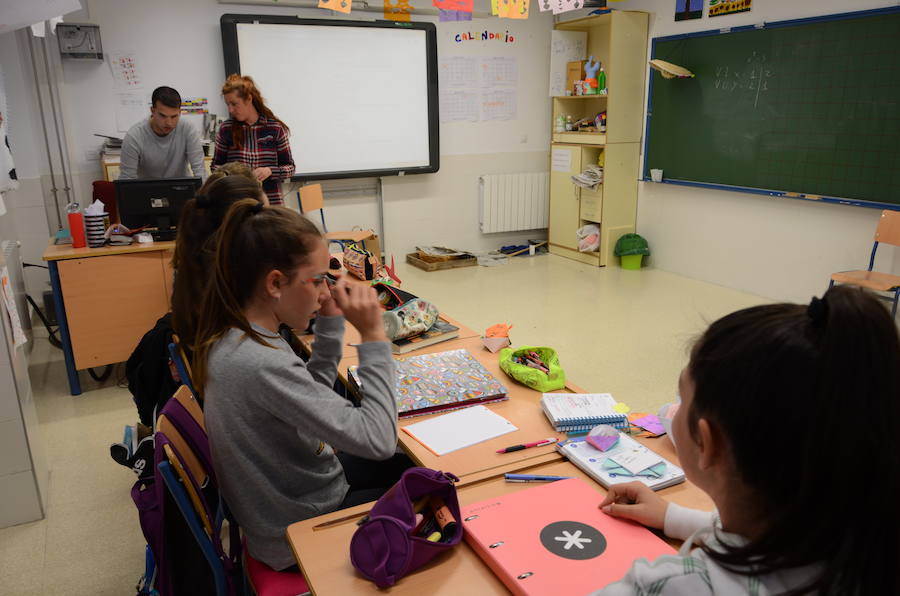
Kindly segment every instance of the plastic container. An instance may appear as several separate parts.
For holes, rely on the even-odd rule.
[[[640,270],[642,262],[643,255],[638,254],[636,255],[623,255],[620,257],[621,261],[621,268],[628,270]]]
[[[67,217],[73,248],[82,248],[86,246],[86,240],[84,223],[84,219],[78,203],[70,203],[67,207]]]

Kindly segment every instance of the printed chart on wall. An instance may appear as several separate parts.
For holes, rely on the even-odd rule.
[[[442,123],[461,122],[465,121],[472,122],[498,120],[512,120],[516,118],[517,110],[516,98],[518,81],[517,60],[513,57],[471,57],[456,56],[441,59],[439,63],[440,112]]]

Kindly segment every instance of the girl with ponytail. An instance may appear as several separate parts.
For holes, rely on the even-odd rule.
[[[222,93],[231,118],[222,123],[217,134],[214,155],[211,165],[213,170],[225,163],[234,161],[246,164],[261,183],[270,203],[274,205],[284,204],[281,182],[290,179],[295,169],[288,139],[289,127],[275,116],[265,102],[252,77],[232,74],[226,80],[222,88]]]
[[[807,305],[777,304],[742,309],[713,323],[695,344],[678,384],[682,404],[673,421],[672,436],[687,477],[711,496],[718,510],[711,514],[687,509],[665,501],[641,483],[614,485],[600,505],[609,515],[634,520],[685,541],[678,556],[665,556],[653,562],[638,560],[624,579],[601,590],[597,594],[812,594],[845,595],[900,594],[900,443],[896,426],[900,416],[900,344],[894,321],[879,301],[865,291],[838,285]]]
[[[279,571],[294,565],[294,558],[284,533],[289,523],[379,498],[412,462],[395,454],[397,446],[397,414],[395,393],[395,367],[382,322],[382,311],[373,288],[341,278],[333,287],[328,280],[329,257],[325,242],[316,227],[304,217],[284,207],[265,207],[256,200],[240,200],[229,209],[216,237],[214,267],[201,306],[193,362],[193,383],[204,397],[204,411],[214,465],[222,494],[245,534],[251,555]],[[332,390],[342,352],[345,319],[360,331],[359,373],[364,385],[359,408]],[[304,330],[316,313],[314,351],[306,364],[277,333],[281,324]]]

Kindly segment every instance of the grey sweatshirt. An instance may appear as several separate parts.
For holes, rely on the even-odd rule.
[[[201,139],[195,127],[186,122],[179,121],[174,130],[165,136],[158,136],[150,126],[148,118],[131,127],[126,134],[122,146],[119,179],[172,178],[181,178],[189,176],[187,166],[189,162],[194,176],[205,180],[207,176],[203,161],[204,159]]]
[[[395,365],[388,342],[372,342],[359,345],[359,372],[365,389],[361,407],[357,408],[332,390],[342,350],[344,319],[339,317],[318,317],[313,355],[307,364],[297,357],[283,339],[262,327],[253,326],[274,348],[260,345],[235,328],[230,330],[210,351],[204,411],[214,465],[222,494],[245,534],[251,555],[279,571],[296,563],[285,535],[288,524],[336,510],[349,489],[334,449],[370,459],[387,459],[395,453],[397,442],[397,409],[395,395]]]

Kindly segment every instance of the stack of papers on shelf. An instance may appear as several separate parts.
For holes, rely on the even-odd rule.
[[[115,136],[94,133],[94,135],[105,139],[101,152],[106,155],[121,155],[121,151],[123,140],[123,138]]]

